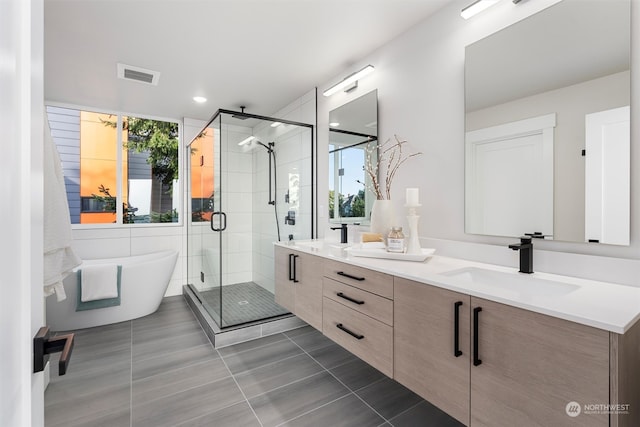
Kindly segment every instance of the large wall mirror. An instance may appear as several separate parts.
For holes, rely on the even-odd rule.
[[[630,0],[589,1],[565,0],[466,47],[465,62],[465,232],[472,234],[516,237],[528,233],[537,233],[545,238],[562,241],[629,245],[630,204]]]
[[[368,189],[370,185],[370,181],[365,172],[365,163],[368,157],[375,162],[377,154],[378,133],[377,128],[377,91],[375,90],[329,112],[329,222],[336,223],[366,223],[369,219],[372,205],[375,198]]]

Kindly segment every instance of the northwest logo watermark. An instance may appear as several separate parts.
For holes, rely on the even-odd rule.
[[[577,417],[582,414],[585,415],[599,415],[604,414],[608,415],[613,414],[623,414],[621,415],[629,414],[630,408],[630,404],[612,404],[594,403],[581,405],[580,403],[573,401],[566,404],[565,410],[566,414],[571,417]]]

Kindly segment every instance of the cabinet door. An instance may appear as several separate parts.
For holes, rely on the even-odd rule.
[[[394,283],[394,379],[401,383],[467,426],[469,422],[470,336],[470,296],[395,277]],[[454,353],[455,347],[455,317],[456,309],[459,315],[458,356]]]
[[[322,330],[322,304],[323,300],[322,287],[322,280],[323,262],[322,258],[308,254],[296,253],[297,257],[291,261],[295,263],[295,277],[297,281],[294,283],[295,295],[295,309],[294,313],[303,320],[318,330]]]
[[[478,298],[472,297],[472,310],[482,308],[478,315],[478,357],[482,364],[471,367],[471,426],[510,426],[515,425],[548,427],[575,426],[608,426],[608,414],[581,414],[572,418],[567,414],[567,406],[571,401],[580,404],[609,404],[609,334],[605,331]]]
[[[295,308],[294,301],[294,291],[293,282],[290,278],[290,255],[293,255],[293,252],[279,246],[275,246],[274,250],[275,264],[275,299],[276,303],[293,313]]]

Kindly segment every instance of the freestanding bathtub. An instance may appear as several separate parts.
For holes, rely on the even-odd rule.
[[[59,303],[55,297],[46,298],[46,311],[47,325],[54,331],[63,331],[79,329],[126,321],[150,314],[157,310],[165,293],[174,270],[178,254],[175,250],[128,257],[86,260],[77,269],[81,269],[84,265],[109,264],[117,264],[122,266],[121,279],[121,304],[116,306],[76,312],[77,288],[77,276],[75,272],[69,275],[64,281],[64,287],[67,298]]]

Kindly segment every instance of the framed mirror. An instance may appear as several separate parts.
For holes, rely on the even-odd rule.
[[[538,233],[538,237],[562,241],[628,245],[630,218],[630,0],[591,1],[565,0],[466,47],[465,60],[465,231],[470,234],[517,237],[527,233]]]
[[[377,154],[378,133],[377,128],[377,91],[375,90],[329,112],[329,223],[364,223],[368,222],[372,205],[376,197],[368,190],[370,184],[365,172],[365,163],[368,151],[373,154],[371,158],[375,161]]]

